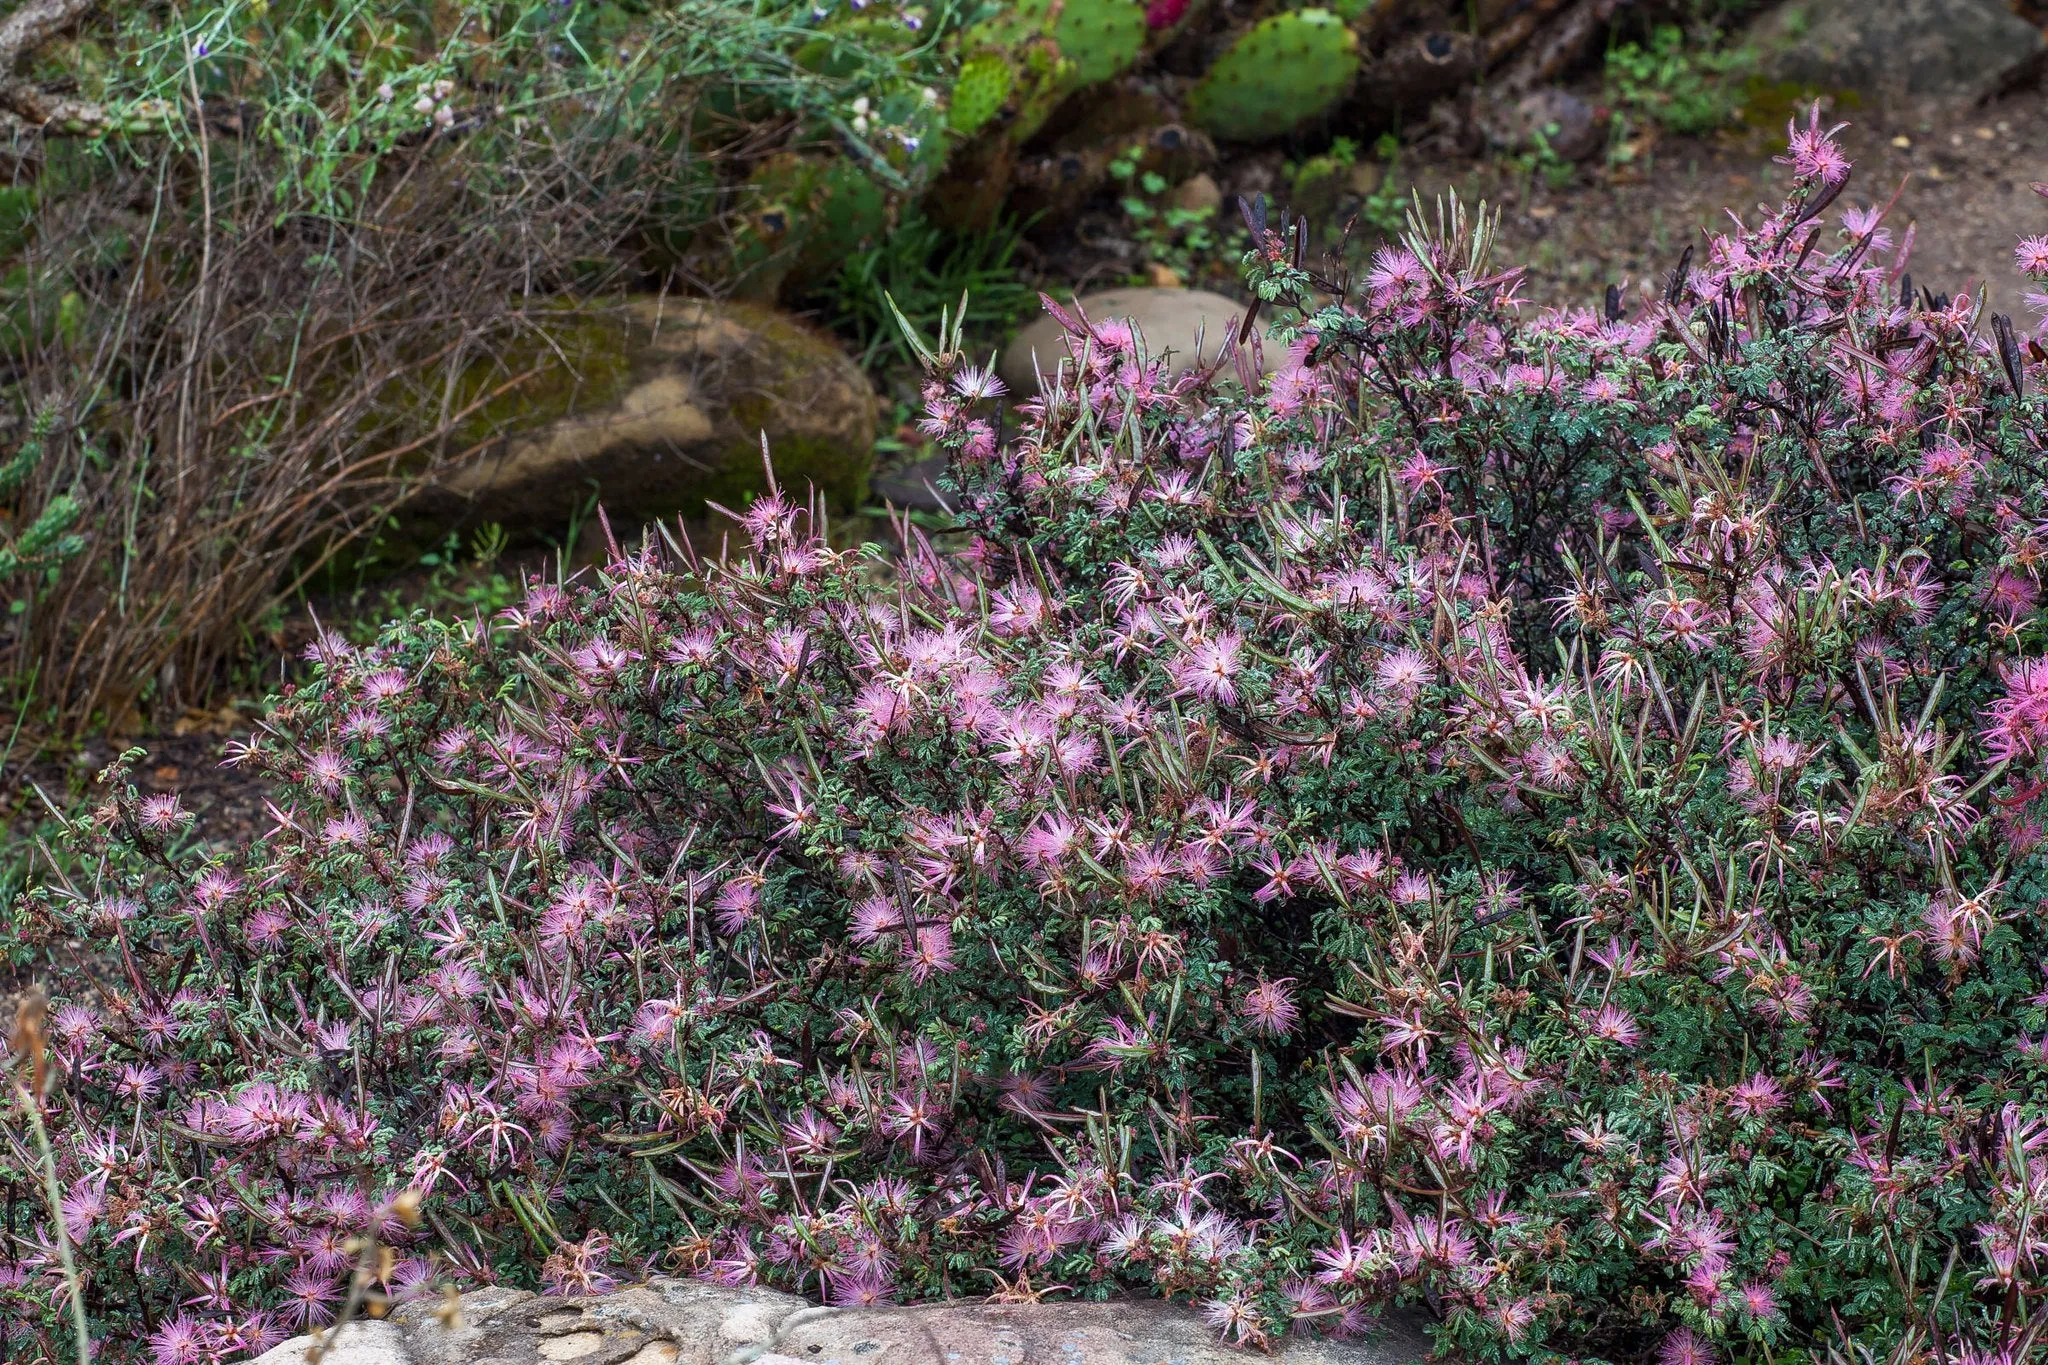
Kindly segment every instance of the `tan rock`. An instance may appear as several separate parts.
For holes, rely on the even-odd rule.
[[[1427,1345],[1409,1323],[1396,1324],[1372,1339],[1341,1342],[1288,1339],[1263,1358],[1222,1343],[1200,1314],[1184,1306],[1148,1300],[1095,1303],[988,1304],[977,1301],[864,1310],[822,1308],[771,1290],[729,1288],[689,1281],[658,1279],[602,1296],[587,1298],[538,1298],[520,1291],[484,1290],[463,1297],[463,1323],[450,1331],[438,1304],[426,1301],[401,1307],[391,1323],[370,1323],[343,1345],[362,1354],[330,1354],[333,1365],[709,1365],[751,1360],[758,1365],[1177,1365],[1241,1365],[1262,1358],[1288,1365],[1418,1365]],[[306,1365],[303,1338],[262,1358],[258,1365]]]
[[[585,1312],[596,1321],[623,1321],[679,1346],[677,1365],[721,1365],[730,1357],[772,1347],[781,1324],[812,1307],[804,1299],[767,1289],[733,1289],[692,1280],[661,1278],[586,1304]]]
[[[1141,335],[1148,355],[1168,356],[1170,368],[1177,373],[1199,362],[1213,359],[1228,330],[1245,311],[1245,305],[1210,291],[1182,288],[1133,287],[1103,291],[1078,298],[1078,306],[1092,321],[1129,320]],[[1024,327],[1004,351],[998,368],[1002,378],[1014,394],[1029,395],[1038,391],[1037,372],[1051,374],[1068,355],[1064,333],[1057,321],[1045,314]],[[1269,343],[1263,347],[1266,370],[1277,368],[1282,349]]]
[[[1223,204],[1222,191],[1213,177],[1206,172],[1195,175],[1174,188],[1171,198],[1171,206],[1184,211],[1210,214],[1218,210]]]
[[[847,1310],[787,1326],[775,1343],[777,1353],[815,1365],[1103,1365],[1245,1365],[1250,1358],[1276,1361],[1284,1365],[1411,1365],[1426,1353],[1426,1344],[1410,1330],[1389,1331],[1377,1341],[1342,1342],[1290,1339],[1262,1358],[1224,1344],[1200,1316],[1186,1308],[1153,1301],[1130,1301],[1114,1303],[948,1304],[876,1310]]]
[[[1580,162],[1600,152],[1607,144],[1608,128],[1588,101],[1560,87],[1550,86],[1528,92],[1513,103],[1489,109],[1481,121],[1492,139],[1511,150],[1531,150],[1543,145],[1559,160]]]
[[[391,1322],[379,1321],[350,1322],[328,1341],[310,1334],[291,1339],[256,1358],[252,1365],[310,1365],[315,1345],[325,1346],[318,1365],[410,1365],[401,1330]]]

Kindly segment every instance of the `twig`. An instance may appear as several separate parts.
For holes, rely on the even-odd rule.
[[[79,1365],[91,1365],[91,1343],[83,1300],[82,1288],[64,1216],[54,1154],[40,1113],[47,1080],[47,1049],[43,1023],[46,1007],[41,991],[31,988],[18,1005],[11,1047],[17,1057],[26,1059],[30,1079],[25,1084],[18,1074],[14,1079],[14,1089],[36,1139],[45,1197],[62,1270],[67,1280]]]

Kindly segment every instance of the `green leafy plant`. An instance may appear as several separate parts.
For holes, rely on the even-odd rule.
[[[1035,306],[1036,291],[1020,277],[1015,260],[1023,235],[1022,225],[1004,219],[983,232],[959,233],[944,229],[913,209],[898,226],[873,245],[852,254],[818,296],[834,329],[850,339],[863,366],[872,370],[914,364],[914,357],[896,323],[889,302],[892,297],[909,316],[936,317],[944,310],[962,310],[966,334],[990,346]]]
[[[1215,211],[1180,207],[1170,203],[1171,186],[1162,174],[1142,167],[1146,148],[1135,145],[1110,161],[1109,174],[1120,190],[1119,201],[1144,260],[1167,267],[1184,279],[1194,278],[1208,263],[1227,253],[1222,235],[1217,231]]]
[[[1553,123],[1530,131],[1530,147],[1510,157],[1509,162],[1531,185],[1539,177],[1550,190],[1559,190],[1570,184],[1577,174],[1577,166],[1557,153],[1550,140],[1559,132],[1558,124]]]
[[[20,519],[20,528],[9,534],[7,524],[16,518],[0,519],[0,590],[26,579],[39,579],[46,587],[52,570],[84,549],[85,540],[73,530],[82,511],[76,498],[65,492],[53,492],[32,514]],[[0,502],[22,495],[46,454],[47,444],[57,423],[57,409],[46,405],[32,420],[29,435],[0,466]],[[28,610],[31,600],[24,595],[9,602],[9,614],[18,615]]]
[[[1382,171],[1376,187],[1364,197],[1360,212],[1360,220],[1385,235],[1395,235],[1404,226],[1411,193],[1399,173],[1403,154],[1400,139],[1392,133],[1381,134],[1375,143],[1374,155],[1382,163]]]
[[[456,531],[416,555],[409,572],[393,575],[391,565],[379,563],[359,571],[361,578],[350,591],[325,596],[319,603],[322,616],[333,615],[346,624],[337,627],[356,640],[372,639],[384,623],[420,610],[446,615],[494,614],[514,603],[523,591],[518,573],[508,569],[508,539],[503,527],[493,523],[480,528],[465,542]],[[565,557],[574,550],[572,521],[569,534],[553,553]]]
[[[1611,46],[1606,57],[1605,77],[1608,98],[1619,120],[1640,120],[1680,135],[1701,135],[1726,127],[1740,116],[1742,92],[1741,78],[1755,67],[1756,57],[1750,48],[1721,46],[1717,33],[1692,38],[1679,25],[1657,25],[1646,43],[1628,42]]]

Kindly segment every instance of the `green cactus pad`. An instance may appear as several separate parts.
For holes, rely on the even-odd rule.
[[[1013,96],[1010,122],[1006,126],[1007,137],[1015,144],[1021,145],[1037,133],[1063,101],[1079,85],[1073,75],[1073,62],[1059,52],[1057,45],[1048,39],[1027,46],[1018,65],[1019,77],[1017,93]]]
[[[1075,64],[1072,78],[1078,88],[1103,82],[1129,69],[1139,59],[1147,33],[1144,5],[1136,0],[1067,0],[1053,24],[1052,35],[1064,56]]]
[[[948,126],[961,135],[972,135],[1000,113],[1014,86],[1015,78],[1008,59],[991,52],[971,56],[962,64],[952,92]]]
[[[1247,31],[1210,67],[1189,95],[1188,110],[1191,121],[1220,139],[1250,141],[1279,136],[1328,113],[1347,95],[1360,64],[1357,38],[1341,20],[1325,9],[1306,9],[1272,16]]]
[[[1001,57],[1009,67],[1014,87],[1004,95],[1017,101],[1014,112],[1030,131],[1011,130],[1015,139],[1029,138],[1057,102],[1073,91],[1108,80],[1136,65],[1148,34],[1142,0],[1063,0],[1020,0],[967,29],[961,36],[960,51]]]
[[[818,177],[804,247],[793,269],[794,283],[814,284],[834,273],[850,254],[873,244],[888,227],[893,197],[856,162],[838,157],[823,167]]]

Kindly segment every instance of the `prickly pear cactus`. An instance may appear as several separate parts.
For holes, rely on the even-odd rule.
[[[789,277],[789,285],[801,292],[814,287],[833,275],[850,255],[874,244],[889,227],[900,200],[854,161],[841,157],[826,163],[819,175],[804,239]]]
[[[1077,88],[1099,83],[1127,71],[1139,58],[1147,35],[1146,8],[1139,0],[1065,0],[1052,26],[1052,35],[1064,56],[1074,63],[1072,78]]]
[[[962,64],[953,88],[949,111],[949,127],[960,136],[971,136],[996,117],[1008,100],[1016,81],[1009,59],[996,52],[982,52],[967,58]]]
[[[851,254],[873,244],[888,227],[902,200],[857,161],[845,155],[782,153],[764,160],[751,174],[743,191],[739,220],[731,233],[731,261],[721,273],[740,297],[768,301],[779,295],[795,298],[811,291],[828,279]]]
[[[1019,144],[1035,134],[1060,101],[1077,90],[1109,80],[1134,66],[1142,55],[1148,31],[1144,0],[1019,0],[961,32],[957,46],[964,59],[954,91],[954,128],[966,134],[987,127],[1002,108],[1010,113],[1002,134]],[[988,107],[990,95],[1000,87],[1003,95],[993,111]],[[995,64],[1007,70],[1007,87]]]
[[[779,293],[806,241],[814,202],[818,198],[823,159],[785,151],[768,158],[755,167],[740,191],[733,221],[718,243],[722,249],[701,264],[704,273],[724,283],[737,298],[771,303]]]
[[[1306,9],[1274,15],[1247,31],[1211,65],[1189,95],[1188,112],[1192,122],[1220,139],[1250,141],[1282,135],[1333,110],[1349,91],[1360,65],[1357,37],[1341,19],[1325,9]]]

